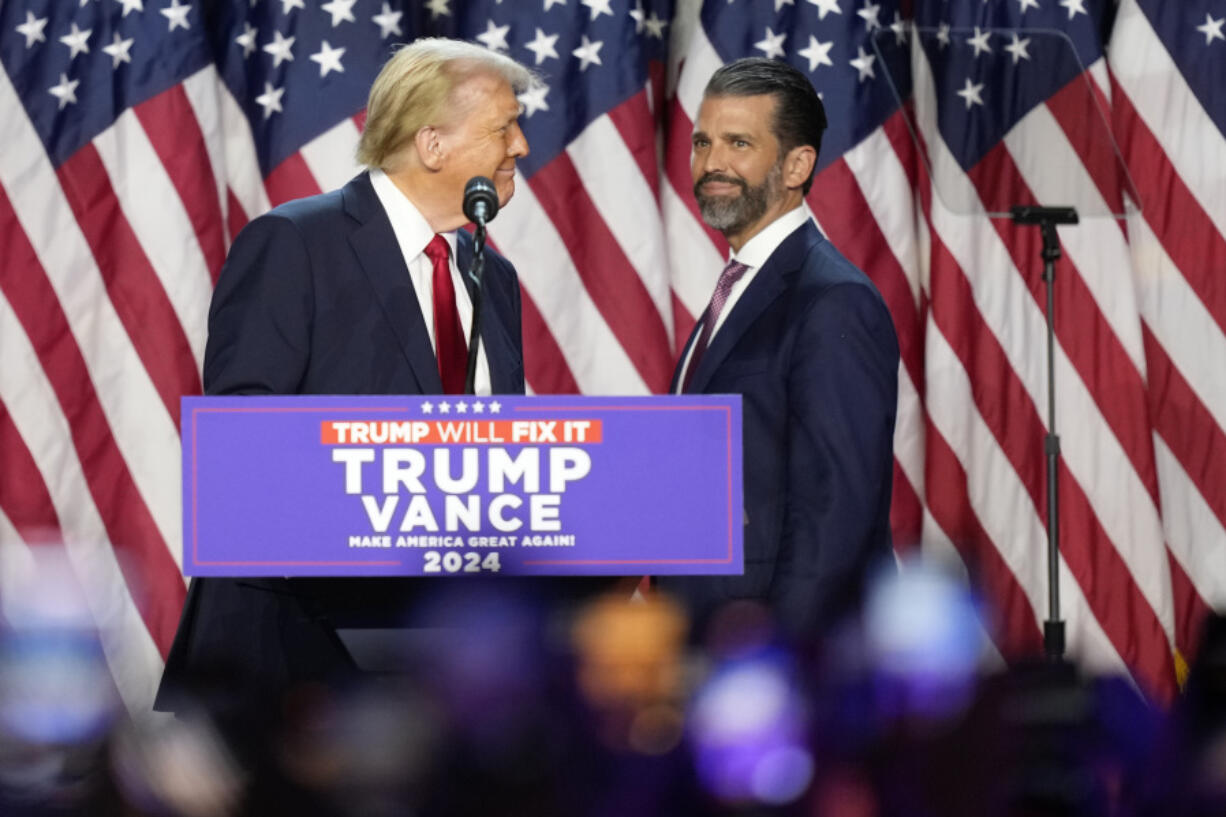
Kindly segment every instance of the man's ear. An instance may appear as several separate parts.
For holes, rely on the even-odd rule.
[[[817,153],[813,146],[807,145],[800,145],[790,150],[785,157],[783,169],[783,181],[786,188],[791,189],[797,189],[802,188],[805,182],[809,179],[815,165]]]
[[[430,170],[436,171],[441,168],[444,153],[440,131],[432,126],[424,126],[418,130],[414,138],[415,148],[421,163]]]

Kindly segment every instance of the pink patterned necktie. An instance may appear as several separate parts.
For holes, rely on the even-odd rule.
[[[731,259],[723,270],[718,280],[710,302],[702,318],[702,329],[690,355],[690,360],[683,379],[682,393],[687,392],[694,373],[697,369],[706,350],[715,325],[726,303],[733,286],[737,283],[748,269],[746,265]]]

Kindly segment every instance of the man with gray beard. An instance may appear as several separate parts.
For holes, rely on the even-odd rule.
[[[821,235],[804,201],[812,184],[826,116],[821,102],[806,76],[783,62],[754,58],[727,64],[714,74],[705,91],[692,138],[694,192],[704,221],[725,235],[733,252],[678,361],[671,388],[672,393],[741,394],[743,410],[745,529],[745,573],[735,577],[662,577],[657,586],[687,603],[700,628],[713,611],[728,601],[747,599],[766,604],[786,636],[805,641],[819,637],[827,625],[858,602],[864,578],[876,562],[888,562],[891,548],[889,523],[899,348],[890,316],[875,286]]]

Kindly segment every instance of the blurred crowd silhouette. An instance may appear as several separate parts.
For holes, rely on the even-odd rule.
[[[1004,666],[981,626],[990,619],[965,585],[929,565],[909,564],[876,580],[858,614],[836,625],[822,644],[785,644],[763,607],[734,603],[695,633],[682,610],[667,597],[599,597],[572,611],[545,611],[508,590],[454,579],[439,582],[440,629],[430,650],[385,656],[394,671],[370,673],[347,688],[299,687],[277,700],[259,700],[215,678],[191,710],[176,717],[127,712],[115,690],[96,629],[68,572],[42,568],[0,586],[0,815],[513,815],[527,817],[796,814],[835,817],[957,817],[961,815],[1226,815],[1226,620],[1209,623],[1182,694],[1170,708],[1155,706],[1125,677],[1086,677],[1074,665],[1042,662]]]

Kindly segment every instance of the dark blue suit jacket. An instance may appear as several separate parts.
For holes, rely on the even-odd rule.
[[[734,599],[756,599],[769,605],[787,634],[800,638],[818,637],[826,624],[857,601],[862,580],[874,564],[890,557],[889,517],[899,354],[893,323],[881,297],[868,278],[843,257],[809,220],[786,238],[756,274],[712,340],[691,381],[689,392],[743,395],[745,538],[745,575],[738,577],[662,577],[658,586],[681,596],[702,621],[716,606]]]
[[[340,190],[284,204],[245,226],[229,253],[211,302],[203,384],[207,394],[434,394],[443,392],[437,364],[406,265],[387,216],[365,172]],[[157,709],[174,708],[178,692],[214,679],[275,693],[298,681],[332,679],[352,666],[332,627],[334,619],[385,615],[412,595],[413,583],[403,580],[259,580],[197,579],[192,582],[156,703]],[[524,393],[519,285],[512,265],[487,249],[481,333],[494,393]],[[456,263],[466,271],[471,260],[472,237],[459,231]]]

